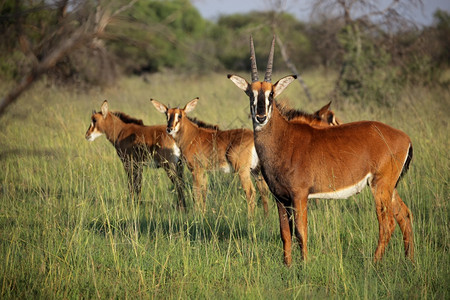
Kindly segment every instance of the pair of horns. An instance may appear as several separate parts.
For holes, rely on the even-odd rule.
[[[250,56],[251,62],[251,74],[252,82],[254,82],[258,81],[258,75],[254,45],[252,36],[250,36],[250,46],[251,58]],[[264,81],[269,82],[271,81],[273,62],[274,51],[275,41],[275,37],[274,35],[272,42],[271,49],[269,55]]]

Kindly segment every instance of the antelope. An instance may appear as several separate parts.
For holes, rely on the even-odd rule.
[[[141,191],[141,187],[143,167],[146,162],[152,161],[156,168],[162,167],[174,185],[178,196],[178,208],[184,210],[185,206],[186,208],[183,190],[183,166],[181,160],[181,154],[173,139],[166,132],[165,125],[148,126],[144,126],[142,120],[135,119],[121,112],[110,112],[107,100],[105,100],[101,107],[101,112],[93,111],[91,117],[91,123],[84,137],[89,141],[93,141],[100,136],[104,134],[115,148],[128,177],[128,184],[132,197],[139,197]]]
[[[312,126],[336,126],[341,124],[341,121],[335,117],[334,112],[329,109],[330,105],[331,105],[331,101],[325,105],[317,111],[312,114],[306,113],[300,110],[290,108],[285,105],[280,104],[279,102],[275,102],[276,105],[281,114],[290,122],[297,122],[310,124]]]
[[[331,101],[313,114],[316,119],[321,119],[319,120],[324,121],[331,126],[336,126],[342,124],[342,123],[339,119],[335,117],[334,112],[329,109],[330,105],[331,105]]]
[[[259,82],[253,41],[250,37],[251,65],[251,75],[252,83],[248,83],[244,78],[237,75],[228,75],[235,85],[246,93],[250,101],[250,110],[252,118],[255,148],[260,161],[262,174],[276,200],[279,215],[280,233],[283,244],[284,263],[289,266],[292,262],[291,247],[293,228],[290,220],[293,215],[295,232],[301,251],[303,261],[307,260],[307,200],[315,198],[327,198],[344,199],[361,191],[368,184],[375,199],[377,217],[379,225],[379,238],[374,257],[375,262],[381,260],[394,229],[396,220],[403,235],[405,255],[413,261],[413,241],[412,214],[400,197],[396,188],[401,177],[408,169],[413,152],[410,138],[401,131],[379,122],[367,121],[348,123],[337,126],[317,127],[302,123],[289,122],[283,117],[274,101],[297,76],[291,75],[283,77],[273,85],[271,81],[274,47],[274,38],[270,52],[264,80]]]
[[[198,205],[204,212],[206,207],[205,202],[207,187],[207,182],[206,171],[220,170],[226,173],[233,171],[237,173],[246,195],[249,215],[253,215],[255,206],[255,196],[256,192],[251,180],[251,173],[254,177],[260,194],[265,214],[267,215],[268,209],[268,189],[263,179],[260,174],[258,160],[253,144],[253,134],[251,130],[247,129],[241,129],[221,130],[217,127],[212,129],[199,126],[185,115],[194,110],[198,102],[199,98],[195,98],[186,104],[184,108],[170,108],[154,99],[150,101],[158,111],[165,114],[167,118],[167,133],[172,136],[180,149],[184,159],[193,176],[193,186],[194,196]]]
[[[165,114],[168,121],[167,132],[173,136],[185,159],[194,179],[194,195],[203,210],[205,208],[206,188],[207,182],[205,172],[210,170],[219,169],[227,173],[233,170],[238,173],[241,183],[246,195],[249,214],[253,215],[255,204],[255,190],[250,178],[250,173],[254,177],[261,196],[265,215],[268,215],[268,188],[260,174],[259,163],[253,141],[253,133],[247,129],[235,129],[224,131],[219,130],[218,126],[207,126],[202,122],[185,115],[194,109],[198,101],[197,97],[188,103],[184,109],[171,109],[154,99],[150,100],[158,111]],[[318,126],[330,126],[335,120],[333,112],[329,110],[330,103],[313,114],[309,114],[293,109],[284,109],[287,118],[295,122],[304,122]],[[322,120],[324,116],[329,117],[330,124]]]

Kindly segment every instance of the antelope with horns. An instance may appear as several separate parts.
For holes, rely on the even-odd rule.
[[[205,171],[219,169],[226,172],[230,171],[230,167],[237,172],[248,201],[248,211],[253,214],[255,203],[255,190],[250,178],[250,173],[254,176],[261,198],[265,214],[268,214],[268,187],[261,176],[259,163],[253,141],[253,133],[247,129],[236,129],[221,131],[218,127],[210,128],[200,125],[198,120],[185,116],[194,109],[199,98],[195,98],[186,105],[184,109],[174,108],[169,108],[156,100],[151,100],[156,109],[167,116],[168,123],[167,132],[173,136],[183,155],[194,177],[194,196],[204,210],[205,202],[207,181]],[[283,106],[282,110],[285,117],[292,122],[308,123],[317,126],[330,126],[339,124],[336,120],[333,112],[329,110],[330,102],[312,115]],[[329,121],[324,121],[325,117]]]
[[[153,99],[150,100],[158,111],[165,114],[167,118],[167,133],[171,135],[181,150],[182,155],[193,175],[193,184],[194,196],[198,204],[203,211],[205,210],[205,201],[207,189],[207,181],[206,172],[219,169],[225,172],[233,171],[237,173],[246,195],[249,215],[253,215],[255,206],[255,189],[251,180],[251,174],[253,174],[260,194],[264,209],[265,214],[267,214],[268,208],[267,200],[269,192],[267,186],[260,174],[258,160],[253,143],[253,134],[251,130],[245,129],[220,130],[220,128],[210,129],[199,126],[186,115],[194,110],[198,102],[198,97],[188,102],[184,108],[169,108],[165,105]]]
[[[84,137],[89,141],[93,141],[98,137],[104,134],[109,141],[113,144],[128,176],[128,183],[130,191],[133,197],[135,196],[140,197],[143,167],[145,163],[152,161],[154,166],[163,168],[174,185],[178,196],[178,207],[183,210],[185,207],[183,180],[183,168],[180,151],[171,137],[167,134],[165,125],[149,126],[144,126],[142,121],[132,118],[125,114],[120,112],[110,112],[106,99],[101,106],[101,112],[93,111],[91,118],[91,123]]]
[[[237,75],[227,75],[235,84],[249,96],[256,151],[259,157],[263,176],[276,199],[279,216],[281,237],[283,244],[285,264],[291,265],[291,246],[293,230],[290,219],[293,214],[295,231],[302,253],[302,258],[307,259],[307,200],[313,198],[346,198],[361,191],[365,185],[369,185],[375,200],[377,217],[379,225],[379,239],[374,258],[376,262],[381,259],[395,227],[396,220],[403,235],[405,254],[413,260],[413,241],[412,214],[400,197],[396,189],[399,179],[406,171],[412,158],[412,146],[410,138],[403,132],[379,122],[363,121],[328,127],[318,127],[287,121],[274,103],[274,99],[297,77],[292,75],[284,77],[272,85],[271,80],[274,46],[273,40],[264,81],[259,81],[252,37],[250,41],[251,55],[251,73],[252,83]]]

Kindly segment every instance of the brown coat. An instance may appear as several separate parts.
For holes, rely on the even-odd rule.
[[[185,203],[183,189],[183,167],[181,163],[181,154],[173,139],[165,132],[166,125],[144,126],[141,120],[137,120],[119,112],[110,112],[107,101],[105,100],[99,113],[94,111],[91,117],[91,124],[87,131],[85,136],[87,140],[92,141],[100,135],[105,134],[106,138],[114,145],[118,155],[122,162],[128,177],[128,182],[131,194],[136,196],[140,195],[142,178],[142,167],[146,164],[150,164],[157,168],[162,167],[166,172],[168,176],[175,186],[178,197],[178,206],[184,209]]]

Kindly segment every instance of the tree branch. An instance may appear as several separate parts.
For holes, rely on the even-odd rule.
[[[279,46],[282,57],[289,69],[296,75],[297,75],[297,79],[300,83],[302,86],[309,101],[312,102],[312,98],[308,88],[302,77],[299,73],[296,67],[289,58],[289,57],[283,43],[280,38],[279,35],[276,35],[276,41],[278,46]]]
[[[98,6],[94,16],[95,20],[92,24],[92,14],[85,19],[87,20],[83,23],[67,37],[67,27],[70,28],[70,21],[66,22],[61,21],[67,17],[65,8],[68,2],[66,0],[60,8],[60,26],[53,32],[44,37],[42,47],[47,46],[59,36],[63,36],[55,46],[51,46],[47,55],[44,54],[43,58],[39,61],[35,58],[35,65],[29,73],[25,75],[22,79],[7,95],[0,99],[0,116],[5,113],[7,107],[19,98],[21,94],[32,86],[33,83],[43,74],[54,67],[63,57],[82,46],[91,43],[100,42],[96,39],[103,33],[105,28],[115,16],[132,6],[138,0],[134,0],[129,3],[116,10],[112,15],[106,17],[105,10],[101,11]],[[29,45],[26,44],[26,37],[23,37],[23,49],[28,52],[24,54],[36,56],[30,49]]]

